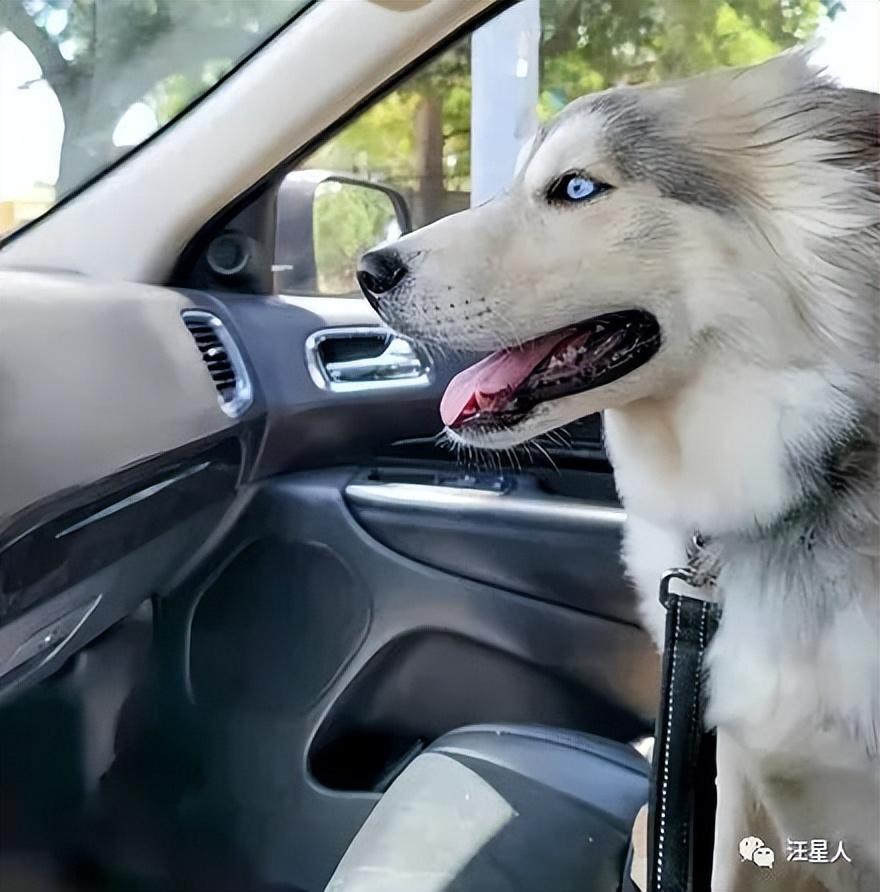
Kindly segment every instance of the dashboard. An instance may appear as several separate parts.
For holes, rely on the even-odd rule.
[[[0,270],[0,702],[53,672],[81,648],[149,598],[170,596],[206,569],[222,546],[226,522],[256,489],[250,483],[288,471],[358,463],[366,454],[411,436],[432,438],[438,428],[437,403],[453,370],[435,366],[420,384],[400,390],[325,387],[316,383],[308,346],[317,331],[368,331],[379,345],[386,333],[365,301],[243,295],[99,280],[75,274]]]
[[[252,372],[217,309],[197,306],[195,297],[167,288],[97,281],[74,275],[1,272],[2,322],[0,326],[0,700],[51,672],[71,654],[165,586],[208,538],[234,499],[255,425],[261,417]]]

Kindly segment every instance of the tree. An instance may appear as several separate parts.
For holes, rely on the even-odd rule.
[[[133,104],[144,100],[153,110],[162,126],[227,70],[263,36],[278,27],[296,8],[296,0],[188,0],[0,0],[0,33],[7,29],[30,50],[59,102],[64,120],[64,134],[56,192],[59,196],[113,160],[117,152],[111,137],[121,117]]]
[[[542,81],[564,91],[566,101],[581,93],[624,83],[645,83],[697,74],[718,67],[754,64],[809,38],[828,13],[827,0],[552,0],[549,6],[553,14],[545,18]],[[566,83],[575,89],[565,90]]]

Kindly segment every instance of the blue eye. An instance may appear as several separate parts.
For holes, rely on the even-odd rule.
[[[566,194],[569,198],[575,201],[579,201],[588,197],[595,191],[595,185],[592,181],[582,177],[572,177],[566,184],[565,188]]]
[[[547,199],[552,202],[569,203],[584,202],[610,190],[611,186],[592,179],[584,174],[571,172],[563,175],[553,182],[547,192]]]

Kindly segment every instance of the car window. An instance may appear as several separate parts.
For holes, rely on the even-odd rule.
[[[757,63],[784,50],[820,38],[825,40],[817,58],[851,86],[878,90],[876,39],[880,3],[867,0],[523,0],[441,54],[360,115],[303,161],[281,192],[276,250],[276,290],[284,293],[355,294],[356,250],[376,243],[374,224],[365,212],[352,213],[355,186],[321,194],[321,177],[348,177],[393,188],[406,199],[414,226],[421,226],[490,197],[509,183],[518,155],[539,124],[577,96],[618,85],[657,82],[723,67]],[[304,182],[310,182],[318,194],[304,195]],[[320,234],[312,246],[304,236],[313,230]]]
[[[234,65],[308,4],[309,0],[39,0],[1,0],[0,5],[0,238],[49,210],[55,203],[122,157],[174,118],[225,75]]]

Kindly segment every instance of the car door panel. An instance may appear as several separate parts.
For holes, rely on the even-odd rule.
[[[189,708],[199,719],[199,744],[207,786],[234,798],[246,820],[235,840],[266,876],[320,890],[342,850],[391,778],[428,743],[450,728],[478,721],[517,721],[583,729],[626,741],[650,730],[657,658],[643,633],[631,623],[551,604],[426,565],[396,552],[375,539],[352,514],[344,491],[361,470],[344,467],[283,475],[258,484],[244,512],[212,560],[220,568],[204,585],[194,587],[188,579],[169,605],[166,622],[176,629],[161,662],[185,668]],[[261,816],[259,832],[249,824]],[[295,835],[278,830],[297,827]]]
[[[614,557],[619,550],[624,513],[616,503],[599,498],[587,500],[551,495],[541,490],[533,477],[525,473],[484,476],[459,471],[458,478],[450,471],[422,469],[420,475],[438,482],[412,482],[411,472],[394,469],[366,471],[346,486],[345,494],[355,517],[375,538],[397,552],[437,568],[527,596],[633,624],[639,622],[632,590],[622,579],[621,567]]]

